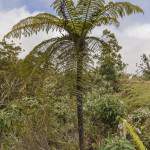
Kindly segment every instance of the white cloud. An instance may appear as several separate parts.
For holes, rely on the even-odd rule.
[[[13,9],[9,11],[0,11],[0,39],[2,39],[5,34],[11,30],[12,26],[19,22],[21,20],[27,17],[36,15],[38,12],[31,13],[24,7],[20,7],[22,8],[14,9]],[[49,36],[54,37],[59,34],[55,32],[50,32],[50,33],[48,36],[46,33],[42,33],[42,32],[38,34],[31,37],[25,38],[20,39],[22,40],[14,39],[15,43],[19,44],[25,51],[20,54],[20,57],[23,57],[27,55],[33,48],[35,46],[44,40],[48,39]]]
[[[145,39],[150,39],[150,24],[139,24],[141,25],[138,24],[131,27],[127,27],[129,28],[125,29],[125,34],[130,37],[133,38],[138,39],[142,39],[140,40]]]
[[[120,43],[123,48],[122,51],[122,55],[125,62],[129,64],[127,71],[131,73],[135,73],[135,72],[138,68],[136,66],[137,62],[139,65],[140,61],[140,57],[143,53],[150,54],[150,24],[146,23],[148,24],[136,24],[128,27],[121,30],[117,30],[113,31],[115,32]]]
[[[9,30],[10,32],[10,30],[14,24],[15,24],[22,19],[29,16],[34,15],[35,15],[35,13],[31,14],[30,12],[26,11],[28,10],[24,7],[21,8],[13,9],[9,11],[0,11],[0,39],[3,38],[1,37],[5,35],[3,34],[6,34]]]
[[[113,27],[107,27],[113,32],[114,32],[118,40],[120,45],[123,47],[121,51],[122,57],[123,57],[123,61],[128,64],[127,71],[127,72],[131,73],[135,73],[136,72],[138,68],[136,66],[137,63],[140,63],[140,57],[143,53],[150,54],[150,24],[133,24],[132,22],[132,26],[122,27],[117,28]],[[104,29],[104,27],[102,28],[97,28],[91,33],[97,36],[100,36],[102,31],[102,29]]]

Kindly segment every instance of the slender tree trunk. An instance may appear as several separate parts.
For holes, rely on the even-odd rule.
[[[81,51],[77,54],[79,54],[77,60],[77,73],[76,78],[77,76],[76,81],[76,93],[77,105],[77,109],[78,125],[79,141],[79,146],[80,150],[84,150],[84,135],[83,120],[83,91],[82,82],[83,66],[83,56]]]

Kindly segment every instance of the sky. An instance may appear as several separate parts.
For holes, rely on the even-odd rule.
[[[120,20],[120,25],[118,28],[111,26],[112,27],[107,27],[95,28],[92,33],[93,35],[97,36],[101,36],[101,31],[107,28],[114,32],[118,40],[120,45],[123,47],[121,51],[122,57],[123,57],[123,61],[128,64],[128,66],[126,70],[128,73],[135,73],[137,69],[136,64],[141,62],[140,61],[140,57],[143,53],[150,54],[150,0],[126,0],[138,5],[143,8],[144,12],[144,16],[143,14],[133,15]],[[53,0],[0,0],[0,39],[9,31],[11,30],[12,26],[22,19],[27,18],[25,17],[33,16],[41,12],[45,12],[54,13],[54,10],[50,7]],[[45,33],[40,32],[37,36],[35,36],[21,39],[20,41],[16,40],[16,43],[19,43],[20,45],[25,51],[21,53],[20,57],[24,57],[26,55],[32,50],[35,45],[49,38],[49,37],[53,37],[58,36],[58,33],[54,32],[52,32],[48,35]],[[121,0],[119,1],[123,1],[125,0]],[[118,1],[120,0],[115,0]]]

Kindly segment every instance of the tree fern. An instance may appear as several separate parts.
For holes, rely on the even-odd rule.
[[[83,113],[83,94],[84,90],[83,85],[83,74],[85,70],[87,70],[90,65],[92,65],[93,53],[99,53],[100,49],[101,41],[93,37],[89,37],[89,32],[97,26],[105,25],[113,23],[119,23],[118,18],[135,13],[139,13],[143,12],[141,8],[137,6],[127,2],[110,2],[103,0],[78,0],[77,5],[74,4],[73,0],[55,0],[52,6],[56,11],[57,15],[55,16],[51,14],[44,13],[31,17],[29,17],[21,21],[13,27],[11,31],[4,38],[8,38],[12,37],[21,38],[21,35],[30,36],[36,34],[40,31],[44,31],[48,33],[51,29],[56,30],[59,32],[65,31],[66,34],[59,37],[55,39],[49,40],[43,42],[38,46],[36,46],[31,54],[37,54],[36,57],[39,55],[39,57],[44,56],[46,62],[50,62],[62,71],[70,70],[74,70],[75,74],[74,76],[76,81],[75,85],[76,85],[75,91],[76,95],[77,103],[78,128],[79,132],[79,144],[80,150],[84,150],[84,144]]]

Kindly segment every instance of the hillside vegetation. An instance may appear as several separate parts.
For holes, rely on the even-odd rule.
[[[108,30],[103,30],[100,36],[91,34],[94,29],[108,25],[119,25],[121,18],[137,13],[143,13],[142,8],[129,2],[120,2],[104,0],[79,0],[75,4],[73,0],[55,0],[51,6],[56,14],[46,13],[40,13],[22,20],[12,27],[10,32],[5,34],[0,45],[0,150],[150,150],[150,110],[149,106],[150,92],[150,83],[134,78],[123,81],[121,79],[128,76],[123,72],[127,65],[122,61],[121,51],[122,47],[119,43],[113,32]],[[46,32],[50,38],[39,43],[37,41],[36,45],[24,59],[19,59],[17,55],[23,51],[23,49],[15,45],[16,38],[20,39],[30,37],[41,32]],[[149,60],[146,55],[144,58],[144,68],[142,65],[142,75],[148,80],[150,70]],[[56,37],[51,36],[52,31],[57,31]],[[12,39],[11,44],[7,42]],[[145,62],[147,67],[145,69]]]
[[[146,106],[150,107],[150,81],[145,81],[135,80],[131,80],[129,81],[122,86],[125,88],[121,95],[124,101],[127,105],[129,109],[130,110],[132,111],[136,109],[137,108],[142,107],[146,107]]]

